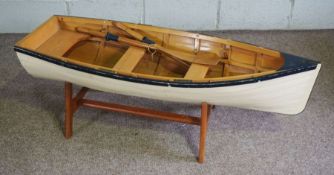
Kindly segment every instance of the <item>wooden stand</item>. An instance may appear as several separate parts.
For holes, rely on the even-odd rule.
[[[118,104],[108,103],[87,99],[83,99],[85,95],[89,89],[84,87],[78,92],[74,98],[72,98],[72,84],[65,81],[65,95],[66,107],[64,128],[65,130],[64,134],[66,139],[69,139],[73,133],[72,129],[73,125],[73,114],[75,113],[79,106],[83,106],[100,109],[112,111],[123,112],[127,113],[134,114],[134,116],[141,116],[172,121],[177,122],[195,125],[200,125],[200,134],[199,149],[198,162],[203,164],[205,155],[205,143],[206,135],[207,131],[208,119],[210,112],[211,106],[204,102],[201,105],[201,118],[190,116],[172,113],[159,111],[148,109],[136,107],[127,106]]]

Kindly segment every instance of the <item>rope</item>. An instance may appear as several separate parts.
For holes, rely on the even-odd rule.
[[[151,58],[153,62],[154,60],[154,55],[157,51],[157,49],[149,45],[147,45],[147,51],[151,54]],[[152,52],[152,50],[153,50],[153,51]]]

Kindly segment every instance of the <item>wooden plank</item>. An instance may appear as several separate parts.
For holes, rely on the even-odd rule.
[[[206,75],[209,69],[209,67],[207,66],[194,63],[192,63],[185,76],[186,79],[198,79],[205,78]]]
[[[141,59],[144,55],[146,51],[145,49],[136,47],[129,47],[129,48],[126,52],[120,59],[113,68],[116,71],[128,72],[132,72]]]
[[[86,39],[90,36],[88,35],[70,31],[62,30],[60,30],[56,33],[49,39],[38,48],[37,51],[43,53],[54,56],[54,55],[58,56],[62,56],[74,45],[78,42],[82,40]]]
[[[238,66],[239,67],[248,69],[256,71],[256,70],[263,71],[271,71],[274,69],[268,69],[260,67],[257,67],[257,68],[254,66],[249,65],[240,63],[234,61],[230,61],[230,62],[229,64],[234,66]]]
[[[231,58],[230,56],[231,61],[237,62],[240,63],[254,66],[255,64],[256,52],[249,51],[244,49],[240,49],[236,47],[232,47],[231,50]]]

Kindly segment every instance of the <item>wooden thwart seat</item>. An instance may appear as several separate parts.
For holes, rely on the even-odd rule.
[[[193,63],[188,70],[184,78],[189,79],[196,79],[205,78],[206,75],[209,69],[209,67],[208,66],[199,64]]]
[[[122,57],[121,57],[113,68],[116,71],[128,72],[129,73],[133,71],[133,70],[139,62],[144,55],[146,50],[142,48],[134,47],[129,47],[129,48]]]
[[[63,30],[60,30],[56,33],[50,38],[42,45],[38,48],[37,47],[37,51],[51,55],[62,56],[78,42],[89,38],[89,35],[75,32]]]

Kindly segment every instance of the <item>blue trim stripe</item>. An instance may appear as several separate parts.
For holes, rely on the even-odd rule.
[[[292,61],[286,61],[286,63],[281,70],[275,73],[258,77],[238,80],[223,81],[215,82],[202,82],[180,81],[175,81],[155,80],[144,78],[140,78],[123,75],[115,73],[110,71],[98,70],[91,68],[82,66],[67,62],[62,61],[27,49],[16,46],[13,49],[17,52],[23,53],[42,60],[55,64],[79,71],[106,77],[121,80],[138,83],[160,86],[166,86],[188,88],[211,88],[218,87],[239,85],[251,83],[255,83],[260,81],[264,81],[286,76],[315,69],[318,63],[318,62],[299,57],[294,56],[289,54],[282,53],[286,60],[292,59]],[[293,66],[293,62],[295,64],[301,60],[308,60],[301,66],[296,65],[297,67]]]
[[[311,67],[318,64],[319,62],[308,59],[303,58],[293,55],[285,53],[281,53],[285,59],[284,65],[280,68],[281,71],[293,69],[297,69],[307,67]]]

